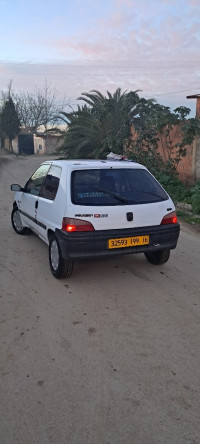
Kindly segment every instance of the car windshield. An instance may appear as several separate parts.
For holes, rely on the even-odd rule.
[[[104,206],[116,205],[145,204],[167,200],[168,196],[161,186],[147,170],[138,168],[114,169],[108,168],[110,169],[98,169],[78,170],[72,171],[71,184],[71,198],[73,203],[77,205]]]

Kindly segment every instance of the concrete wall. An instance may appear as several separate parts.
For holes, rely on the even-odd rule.
[[[9,140],[7,138],[3,138],[3,136],[0,140],[0,148],[2,148],[8,150],[9,150]]]
[[[48,154],[55,153],[58,147],[60,146],[61,142],[60,137],[53,135],[44,136],[40,136],[34,135],[34,150],[35,154],[44,154],[44,153]]]
[[[61,145],[61,141],[60,137],[52,135],[44,136],[39,136],[35,135],[33,136],[34,144],[34,154],[56,153],[57,148]],[[13,149],[13,153],[15,154],[19,154],[19,145],[18,136],[12,141]],[[4,148],[8,150],[9,150],[9,142],[7,138],[5,138],[4,141]]]
[[[45,138],[43,137],[38,136],[34,135],[34,153],[37,154],[44,154],[46,152],[45,149],[46,147],[45,142]]]
[[[62,142],[60,137],[55,135],[49,135],[47,136],[46,145],[46,153],[54,153],[56,152],[58,147],[60,146]]]
[[[18,154],[19,153],[18,138],[19,137],[15,137],[15,138],[12,142],[13,149],[13,153]]]

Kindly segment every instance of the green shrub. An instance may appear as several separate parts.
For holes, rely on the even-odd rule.
[[[194,215],[193,214],[189,214],[183,211],[177,210],[177,214],[178,218],[180,218],[186,222],[193,225],[199,225],[200,221],[200,219]]]
[[[200,180],[195,185],[191,186],[187,186],[181,182],[179,178],[177,173],[173,169],[173,165],[168,164],[164,164],[158,155],[150,156],[147,152],[138,150],[137,157],[135,151],[133,160],[138,161],[146,166],[161,184],[173,200],[175,204],[180,203],[184,203],[191,204],[192,208],[192,212],[198,216],[200,213]]]
[[[198,216],[200,213],[200,190],[198,195],[197,193],[192,196],[192,209],[193,213],[197,214]]]
[[[157,179],[165,189],[175,203],[180,202],[185,202],[190,203],[191,195],[191,191],[180,181],[176,175],[172,174],[167,174],[163,172],[159,172],[156,176]]]

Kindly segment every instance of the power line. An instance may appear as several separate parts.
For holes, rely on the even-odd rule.
[[[200,86],[199,86],[196,88],[184,90],[181,90],[177,91],[167,92],[155,94],[152,95],[154,96],[169,95],[174,94],[178,94],[183,92],[196,91],[198,89],[200,90]],[[152,96],[147,96],[147,98],[149,98]]]
[[[32,60],[53,61],[62,61],[67,62],[65,61],[74,62],[97,62],[101,63],[104,62],[119,63],[124,62],[130,63],[135,62],[143,62],[145,63],[150,62],[157,63],[158,59],[145,58],[143,59],[134,59],[130,60],[130,58],[128,59],[109,59],[111,60],[103,59],[87,59],[82,58],[82,59],[75,58],[69,59],[71,58],[42,58],[36,57],[38,58],[30,57],[17,57],[13,56],[7,57],[2,57],[1,55],[0,60],[9,60],[11,59],[28,61]],[[171,62],[172,63],[176,63],[177,61],[178,60],[170,59],[167,59],[163,60],[159,60],[159,63],[167,63]],[[182,58],[181,63],[196,63],[196,59],[183,59]]]
[[[31,72],[23,70],[24,71],[18,72],[14,72],[14,70],[10,70],[10,72],[0,72],[0,76],[7,76],[8,74],[18,76],[70,76],[72,75],[69,71],[67,72],[48,72],[44,70],[44,66],[42,67],[38,67],[38,66],[35,68],[42,68],[43,72],[41,72],[41,69],[37,70],[33,72],[33,69]],[[163,72],[157,73],[144,73],[140,72],[136,73],[133,72],[133,74],[136,78],[141,77],[139,78],[148,77],[159,77],[163,76],[168,77],[170,76],[171,79],[172,75],[174,80],[178,76],[180,81],[180,76],[183,77],[187,76],[188,80],[189,78],[193,79],[194,75],[200,77],[200,66],[199,68],[199,72],[198,73],[194,73],[180,72],[174,72],[170,73],[169,70],[165,71],[163,75]],[[120,72],[126,74],[128,72],[129,76],[132,71],[127,69],[126,67],[120,67]],[[83,69],[84,68],[88,70],[92,68],[97,68],[97,66],[84,66],[78,65],[78,67]],[[103,67],[99,71],[95,73],[95,76],[102,76],[103,72]],[[74,71],[73,71],[73,76],[77,74],[77,75],[81,75],[78,72],[74,74]],[[73,66],[74,70],[77,67]],[[114,69],[111,66],[110,69]],[[108,67],[105,68],[108,70]],[[29,68],[31,67],[30,65]]]
[[[153,64],[153,69],[166,69],[165,63],[169,69],[175,69],[179,68],[188,69],[199,69],[200,65],[197,65],[197,60],[181,60],[177,65],[177,61],[171,60],[159,60],[161,61],[151,59],[131,60],[99,60],[77,59],[39,59],[19,58],[15,57],[7,58],[0,57],[0,63],[4,62],[6,64],[12,64],[13,59],[15,62],[13,63],[24,64],[25,61],[29,65],[35,64],[37,65],[52,63],[52,66],[72,66],[78,66],[82,67],[88,65],[94,67],[99,67],[99,65],[105,66],[105,65],[109,66],[116,65],[120,64],[120,66],[124,64],[128,66],[138,63],[145,63],[145,65]],[[134,65],[134,69],[140,69],[140,67]]]

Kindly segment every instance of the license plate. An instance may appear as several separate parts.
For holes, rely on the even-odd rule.
[[[149,243],[149,235],[145,235],[141,236],[137,236],[124,238],[110,239],[108,241],[108,249],[118,248],[131,247],[143,245],[148,245]]]

